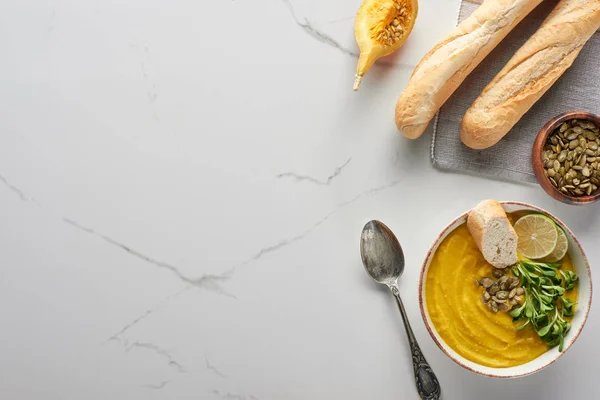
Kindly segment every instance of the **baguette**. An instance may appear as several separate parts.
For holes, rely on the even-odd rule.
[[[571,65],[588,39],[600,28],[600,0],[561,0],[538,30],[515,54],[507,64],[485,88],[466,113],[461,124],[461,139],[464,144],[474,149],[484,149],[494,145],[506,134],[533,105],[558,79]]]
[[[520,21],[536,7],[542,0],[485,0],[478,9],[424,56],[416,67],[406,87],[398,100],[395,111],[395,121],[398,129],[406,138],[415,139],[421,135],[438,110],[472,71]]]
[[[477,246],[488,263],[497,268],[503,268],[517,263],[517,253],[518,237],[507,216],[501,204],[495,200],[484,200],[477,205],[469,214],[467,220],[467,227],[473,238]]]

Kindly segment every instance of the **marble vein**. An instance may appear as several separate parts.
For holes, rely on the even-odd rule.
[[[396,179],[386,184],[372,188],[358,194],[351,199],[338,204],[327,214],[304,231],[297,235],[261,249],[250,258],[242,263],[242,265],[246,265],[258,260],[268,254],[273,253],[279,250],[305,238],[324,223],[331,217],[362,198],[370,196],[391,188],[401,183],[403,179]],[[232,272],[236,271],[234,267],[231,271]]]
[[[195,287],[196,288],[205,290],[233,298],[237,297],[227,292],[221,287],[220,283],[224,282],[231,279],[233,270],[230,270],[218,275],[208,274],[203,275],[197,278],[191,278],[180,272],[178,268],[173,265],[166,262],[154,259],[140,252],[135,250],[124,244],[84,226],[73,220],[63,217],[62,220],[66,223],[80,230],[97,237],[112,245],[117,247],[131,255],[148,263],[171,272],[182,281]]]
[[[212,390],[212,393],[224,400],[258,400],[258,398],[252,395],[245,395],[227,392],[221,392],[218,390]]]
[[[179,291],[164,298],[159,305],[154,308],[146,310],[145,312],[124,326],[117,332],[107,339],[105,343],[115,340],[120,341],[120,337],[130,329],[145,319],[166,304],[172,299],[177,297],[185,292],[190,289],[190,286],[186,286],[185,288]]]
[[[105,235],[99,233],[67,217],[61,217],[62,221],[75,228],[102,239],[106,242],[123,250],[130,254],[130,255],[161,268],[167,269],[177,276],[180,280],[197,288],[209,291],[232,298],[237,297],[225,291],[219,283],[229,280],[232,276],[233,269],[217,275],[210,274],[206,274],[196,278],[190,278],[181,273],[177,267],[168,263],[154,259],[127,246]],[[19,197],[20,200],[33,203],[42,208],[41,204],[14,185],[2,175],[0,175],[0,181],[12,192]]]
[[[237,268],[236,266],[220,274],[205,274],[197,278],[191,278],[181,273],[177,267],[164,261],[157,260],[137,251],[122,243],[82,225],[71,219],[62,216],[62,221],[77,229],[99,238],[112,245],[117,247],[131,255],[148,263],[167,270],[171,272],[182,281],[196,288],[209,291],[233,298],[237,298],[223,289],[221,284],[232,279]],[[239,265],[244,266],[256,261],[267,255],[278,251],[305,238],[324,223],[332,216],[364,197],[370,196],[393,187],[401,183],[403,179],[396,179],[386,184],[371,188],[358,194],[351,199],[336,205],[332,210],[301,233],[292,237],[262,248],[248,259]],[[1,174],[0,181],[24,201],[35,201],[6,180]],[[148,316],[151,312],[147,312],[122,329],[127,330]],[[349,163],[351,158],[346,163],[338,168],[337,175]],[[113,339],[119,340],[120,332],[110,337],[109,341]],[[335,170],[333,175],[337,176]]]
[[[284,178],[291,178],[298,182],[302,181],[306,181],[318,185],[325,186],[330,184],[334,179],[340,175],[343,170],[350,162],[353,158],[349,158],[344,164],[335,168],[332,174],[328,176],[325,180],[320,180],[316,178],[307,175],[303,175],[292,172],[287,172],[276,175],[278,176],[275,177],[279,179]]]
[[[21,190],[10,182],[2,175],[0,175],[0,182],[2,182],[6,187],[20,198],[20,200],[27,202],[31,202],[35,203],[39,205],[39,203],[33,198],[28,196]]]
[[[342,52],[343,53],[353,57],[359,57],[359,51],[349,49],[330,36],[314,27],[306,17],[301,21],[294,9],[290,0],[282,0],[283,2],[289,10],[296,24],[307,34],[318,41],[334,48]],[[402,68],[412,69],[417,66],[413,64],[403,63],[397,63],[382,59],[378,61],[378,65],[391,65],[398,66]],[[355,17],[349,17],[327,22],[333,23],[354,18]]]
[[[181,273],[177,267],[168,263],[154,259],[123,244],[107,236],[97,232],[67,217],[59,217],[63,222],[79,230],[102,239],[106,242],[121,249],[132,256],[161,268],[167,269],[175,275],[182,281],[196,288],[209,291],[232,298],[237,297],[225,291],[220,284],[232,278],[233,269],[217,275],[211,274],[206,274],[196,278],[191,278]],[[33,203],[42,208],[42,205],[38,202],[9,181],[2,175],[0,175],[0,182],[23,201]],[[142,316],[140,320],[146,317]],[[140,321],[134,321],[134,324]]]
[[[337,49],[343,53],[354,57],[358,57],[358,52],[349,49],[340,44],[340,43],[328,35],[314,28],[308,20],[309,19],[304,18],[304,23],[299,19],[290,1],[291,0],[282,0],[291,13],[292,17],[298,26],[302,28],[305,33],[322,43],[328,45]]]
[[[206,356],[205,359],[205,363],[207,370],[214,372],[217,375],[223,378],[227,379],[227,376],[220,371],[213,365],[211,364],[209,359]]]
[[[128,330],[138,323],[143,320],[155,311],[154,309],[148,309],[145,313],[136,318],[131,322],[124,326],[121,330],[110,337],[107,341],[111,341],[117,339]]]
[[[166,380],[159,383],[160,384],[152,385],[153,384],[144,385],[145,387],[157,390],[164,388],[169,382],[170,384],[170,380]]]
[[[125,352],[128,352],[134,348],[146,349],[153,351],[158,355],[168,360],[168,365],[176,370],[181,373],[185,373],[186,369],[182,365],[175,361],[172,355],[166,350],[160,347],[153,343],[147,342],[140,342],[136,341],[130,344],[128,341],[124,340],[122,342],[125,347]]]

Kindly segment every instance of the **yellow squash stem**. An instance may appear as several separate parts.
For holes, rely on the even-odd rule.
[[[378,57],[371,57],[372,52],[361,52],[359,56],[356,73],[355,75],[353,91],[357,91],[359,88],[361,83],[364,76],[369,70],[372,66],[377,58]]]

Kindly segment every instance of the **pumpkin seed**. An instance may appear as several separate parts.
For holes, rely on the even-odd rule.
[[[549,136],[542,152],[542,162],[545,174],[552,185],[565,194],[572,196],[578,196],[593,191],[600,186],[600,128],[591,121],[574,119],[564,122],[552,132]],[[497,284],[500,291],[513,290],[518,284],[518,279],[512,288],[513,281],[498,280]],[[590,182],[590,178],[596,179],[596,183]],[[496,273],[494,277],[499,277]]]
[[[491,304],[491,309],[494,313],[498,312],[498,304],[495,302],[493,301],[487,304]]]
[[[592,129],[596,126],[590,121],[584,120],[580,121],[579,120],[577,125],[581,126],[584,129]]]
[[[513,288],[510,292],[508,296],[511,299],[513,299],[516,294],[517,289],[515,288]]]
[[[523,295],[524,293],[524,288],[522,287],[518,287],[520,288],[516,288],[516,295]]]
[[[480,282],[481,286],[482,286],[487,289],[491,287],[494,283],[495,282],[491,279],[487,277],[483,277]]]
[[[490,301],[491,297],[487,292],[484,292],[481,298],[483,304],[487,304]]]
[[[508,299],[507,298],[503,299],[501,299],[496,296],[492,296],[492,300],[497,303],[498,303],[498,304],[507,302]]]
[[[587,165],[583,167],[582,172],[583,176],[588,177],[592,174],[591,173],[589,168]]]
[[[493,276],[497,278],[499,278],[503,276],[505,274],[499,269],[495,269],[492,273]]]
[[[561,133],[565,132],[567,130],[568,126],[569,125],[565,122],[564,122],[560,125],[559,132]]]
[[[564,148],[562,149],[566,148],[566,147],[565,143],[561,137],[559,137],[558,140],[561,145]]]
[[[566,150],[562,150],[558,156],[557,155],[557,159],[560,163],[564,162],[567,158],[567,152]]]
[[[508,304],[504,303],[500,303],[499,305],[498,303],[498,310],[503,311],[507,311],[511,309],[511,308]]]
[[[500,291],[496,293],[495,297],[500,300],[506,300],[508,298],[509,292],[505,291]]]
[[[495,283],[488,289],[488,291],[490,294],[491,295],[495,295],[500,289],[500,288],[499,284]]]

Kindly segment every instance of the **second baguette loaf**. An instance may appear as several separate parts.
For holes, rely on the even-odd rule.
[[[472,71],[520,21],[536,7],[542,0],[485,0],[482,5],[453,31],[424,56],[415,69],[407,85],[397,103],[395,113],[395,120],[398,130],[406,137],[414,139],[421,135],[438,110]]]
[[[484,149],[496,144],[558,79],[571,65],[588,39],[600,28],[600,0],[561,0],[538,30],[515,54],[507,64],[485,88],[465,114],[461,127],[461,139],[464,144],[474,149]]]

